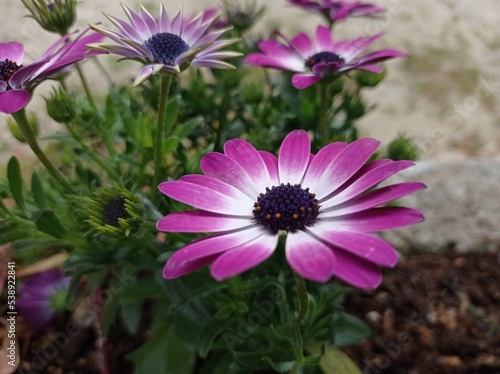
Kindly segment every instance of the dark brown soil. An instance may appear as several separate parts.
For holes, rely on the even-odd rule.
[[[402,374],[473,374],[500,373],[500,254],[483,254],[472,256],[457,256],[415,255],[404,258],[396,268],[386,272],[382,285],[374,292],[355,291],[351,294],[345,308],[368,323],[374,331],[373,337],[360,345],[346,351],[361,366],[365,373]]]
[[[414,255],[403,258],[396,268],[386,271],[382,285],[375,291],[354,290],[347,299],[346,310],[367,322],[374,331],[373,337],[357,346],[345,350],[360,366],[365,374],[500,374],[500,266],[498,254],[482,254],[473,256],[460,256]],[[60,332],[67,328],[69,318],[59,320],[49,328],[37,334],[28,335],[19,330],[23,360],[18,373],[49,373],[100,374],[99,362],[102,358],[102,346],[93,325],[72,336],[71,331],[67,332],[68,340],[57,340]],[[107,341],[108,373],[133,374],[133,368],[124,356],[135,349],[145,337],[133,337],[122,328],[112,328]],[[43,363],[35,362],[37,357],[43,359]]]

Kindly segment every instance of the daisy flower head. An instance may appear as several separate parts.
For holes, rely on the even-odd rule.
[[[29,103],[33,89],[41,82],[52,77],[74,63],[88,57],[98,54],[98,52],[89,52],[86,44],[98,42],[103,39],[103,35],[97,34],[85,35],[87,30],[78,35],[74,40],[70,41],[69,39],[71,35],[66,35],[62,37],[55,43],[36,61],[26,65],[22,65],[24,54],[24,46],[20,43],[16,42],[0,43],[0,112],[9,114],[14,113],[22,109]]]
[[[313,11],[317,11],[323,14],[332,22],[336,22],[344,20],[349,17],[370,16],[378,15],[385,12],[387,10],[374,4],[357,1],[352,2],[348,1],[322,0],[317,1],[311,0],[288,0],[291,4],[304,9]]]
[[[218,18],[213,10],[206,11],[198,16],[184,18],[181,11],[172,18],[168,15],[162,3],[160,3],[160,16],[156,20],[143,6],[138,13],[122,4],[125,13],[129,21],[105,14],[105,15],[117,29],[111,29],[99,26],[90,26],[96,31],[106,36],[117,44],[95,44],[90,46],[94,49],[122,56],[128,59],[135,59],[147,65],[140,71],[134,83],[134,87],[156,74],[165,73],[179,74],[189,66],[227,69],[234,68],[234,66],[222,60],[229,58],[241,56],[241,54],[233,51],[219,51],[224,47],[234,44],[239,39],[218,39],[231,28],[217,29],[212,27]]]
[[[23,284],[19,287],[17,305],[19,312],[27,323],[34,329],[38,330],[48,325],[55,316],[66,309],[65,304],[71,278],[64,276],[62,269],[52,269],[35,274],[26,279]]]
[[[304,89],[328,77],[334,77],[355,69],[365,70],[377,73],[382,72],[382,67],[376,64],[382,61],[393,58],[406,57],[406,53],[396,50],[388,49],[376,51],[365,55],[360,55],[383,34],[378,34],[371,37],[362,37],[352,40],[333,41],[329,28],[319,25],[316,30],[315,41],[306,34],[302,32],[290,40],[286,40],[282,43],[275,40],[260,41],[259,48],[263,52],[251,53],[243,60],[247,64],[296,72],[292,78],[292,84],[299,89]]]
[[[406,182],[375,189],[378,184],[396,173],[413,165],[412,161],[392,161],[387,159],[367,162],[379,145],[378,141],[368,138],[349,143],[335,142],[324,147],[315,155],[311,154],[311,143],[306,131],[292,131],[283,141],[277,157],[268,152],[257,150],[245,140],[236,139],[225,142],[224,153],[211,152],[199,162],[204,175],[186,175],[175,181],[162,182],[159,186],[160,191],[171,198],[193,206],[195,210],[172,213],[159,220],[156,227],[162,232],[208,232],[212,234],[189,244],[174,253],[166,263],[163,273],[166,279],[176,278],[210,264],[212,277],[220,281],[251,269],[269,258],[277,248],[279,235],[286,234],[285,255],[288,263],[300,276],[313,281],[324,282],[335,276],[356,287],[375,288],[381,281],[380,266],[393,267],[397,262],[397,253],[389,244],[373,234],[373,232],[407,226],[423,220],[423,216],[418,210],[402,207],[386,207],[382,205],[425,188],[421,182]]]

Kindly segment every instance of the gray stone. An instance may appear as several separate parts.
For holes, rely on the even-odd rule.
[[[500,159],[487,159],[483,160],[463,160],[451,162],[439,161],[424,161],[397,176],[403,180],[424,182],[429,188],[401,200],[401,205],[416,208],[422,211],[425,217],[425,221],[412,226],[382,233],[383,237],[398,249],[404,251],[413,250],[429,252],[441,252],[452,249],[462,253],[499,250],[500,246]]]

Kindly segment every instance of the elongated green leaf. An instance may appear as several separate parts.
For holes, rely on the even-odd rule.
[[[33,172],[31,182],[31,186],[33,195],[35,202],[40,209],[46,209],[47,207],[47,197],[43,183],[43,181],[39,174],[37,172]]]
[[[186,137],[192,133],[197,126],[199,126],[203,121],[205,119],[201,116],[197,116],[193,118],[192,118],[184,123],[177,126],[175,131],[174,134],[181,138],[181,139]]]
[[[18,207],[22,210],[26,210],[24,197],[23,192],[23,180],[20,165],[18,159],[14,156],[9,159],[7,170],[7,174],[9,183],[9,187],[12,195]]]
[[[123,321],[128,331],[132,334],[136,334],[142,317],[142,303],[129,303],[121,307],[120,312]]]
[[[171,136],[164,140],[163,147],[163,151],[164,153],[168,153],[172,152],[176,150],[179,144],[179,138],[175,136]]]
[[[343,312],[339,312],[334,317],[332,322],[333,338],[333,342],[340,347],[352,345],[356,344],[363,340],[368,338],[371,334],[371,328],[359,319]]]
[[[52,210],[44,210],[35,214],[34,215],[35,223],[37,227],[40,231],[53,236],[57,238],[62,238],[66,235],[67,231],[62,222]]]
[[[178,95],[169,100],[167,104],[165,120],[165,128],[168,129],[172,129],[176,122],[178,117],[181,99],[179,95]]]
[[[172,374],[191,374],[194,366],[194,354],[186,348],[174,333],[172,327],[164,325],[154,330],[154,335],[144,344],[139,349],[126,356],[134,362],[136,367],[135,374],[149,374],[153,373]]]
[[[325,374],[362,374],[361,370],[343,351],[336,347],[331,345],[324,347],[319,343],[313,343],[306,346],[307,351],[316,355],[321,353],[324,350],[323,354],[320,361],[320,366]]]

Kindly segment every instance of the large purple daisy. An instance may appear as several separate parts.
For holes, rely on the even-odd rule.
[[[70,34],[61,38],[54,44],[36,61],[23,67],[22,63],[24,55],[24,46],[18,42],[0,43],[0,112],[10,114],[18,111],[24,108],[29,102],[31,98],[31,92],[37,84],[59,72],[70,65],[85,58],[96,54],[96,52],[88,52],[87,44],[98,42],[104,37],[99,34],[93,34],[85,36],[83,32],[73,41],[68,41]]]
[[[59,313],[65,309],[65,302],[70,282],[70,278],[64,276],[62,269],[51,269],[34,275],[26,279],[23,284],[19,287],[17,305],[19,312],[32,328],[37,330],[44,327]]]
[[[369,3],[364,3],[360,1],[349,2],[347,1],[323,0],[316,1],[312,0],[287,0],[293,5],[309,10],[318,11],[324,14],[333,22],[344,20],[351,16],[355,17],[360,16],[371,16],[380,14],[386,12],[385,8]]]
[[[381,281],[379,266],[394,267],[398,259],[395,249],[371,232],[407,226],[421,221],[423,217],[419,211],[403,207],[386,207],[382,205],[424,188],[422,183],[406,182],[375,189],[373,187],[396,173],[413,165],[412,161],[393,161],[386,159],[367,162],[379,145],[378,141],[368,138],[349,143],[335,142],[324,147],[315,155],[311,154],[309,137],[305,131],[293,131],[284,139],[277,158],[269,152],[258,151],[245,140],[235,139],[225,143],[224,154],[213,152],[206,155],[201,161],[202,175],[187,175],[176,181],[160,183],[159,190],[169,197],[193,206],[196,210],[172,213],[158,221],[157,229],[169,232],[210,232],[214,234],[191,243],[174,253],[164,267],[164,277],[169,279],[178,277],[210,264],[212,277],[221,281],[256,266],[270,257],[276,249],[280,235],[286,233],[286,258],[291,267],[304,278],[323,283],[335,276],[356,287],[375,288]]]
[[[316,31],[316,38],[314,42],[306,33],[301,33],[283,44],[275,40],[260,41],[259,46],[263,53],[251,53],[243,61],[248,64],[265,67],[275,68],[297,72],[292,78],[293,85],[299,89],[306,88],[324,78],[341,74],[354,69],[360,69],[380,73],[382,68],[375,64],[388,59],[408,56],[404,53],[396,50],[381,50],[359,57],[365,50],[383,34],[378,34],[371,37],[362,37],[352,40],[333,42],[329,28],[319,25]]]
[[[118,43],[114,45],[103,44],[90,46],[93,48],[143,62],[146,66],[141,70],[134,83],[136,85],[141,83],[153,75],[160,73],[173,73],[178,74],[188,66],[228,69],[234,66],[222,60],[233,57],[241,56],[241,53],[219,50],[238,41],[234,39],[216,40],[231,28],[216,29],[212,27],[216,19],[215,11],[210,10],[194,18],[190,17],[184,19],[180,11],[175,17],[170,18],[165,10],[164,6],[160,3],[160,16],[156,20],[143,6],[138,13],[123,5],[122,6],[130,22],[105,14],[118,30],[113,30],[95,25],[90,27]]]

